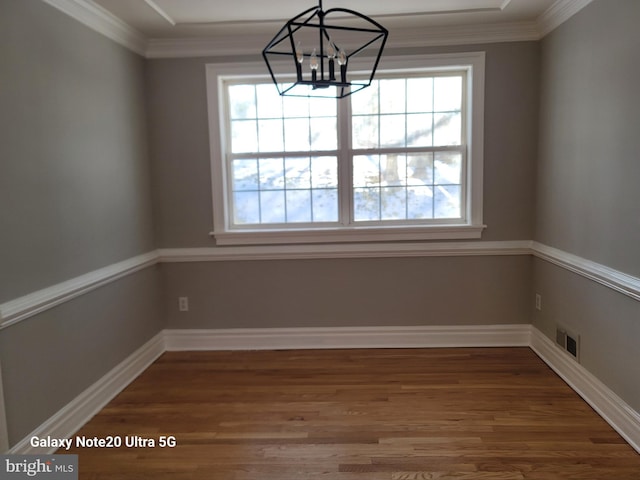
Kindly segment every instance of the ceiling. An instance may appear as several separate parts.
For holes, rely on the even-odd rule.
[[[318,5],[317,0],[53,0],[43,0],[116,41],[147,57],[250,54],[257,52],[273,37],[286,21],[306,10]],[[510,41],[537,40],[579,11],[593,0],[390,0],[381,1],[363,0],[323,0],[323,9],[344,8],[358,11],[384,25],[390,32],[387,48]]]
[[[233,0],[94,0],[94,2],[138,31],[148,38],[174,38],[218,35],[222,33],[239,32],[249,27],[254,34],[258,31],[275,32],[289,19],[307,9],[317,5],[317,0]],[[492,24],[535,21],[554,4],[556,0],[401,0],[373,2],[369,0],[324,0],[323,5],[324,10],[336,7],[346,8],[358,11],[382,23],[391,31],[395,29],[450,25]]]

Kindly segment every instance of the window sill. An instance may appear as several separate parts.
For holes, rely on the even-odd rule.
[[[218,245],[263,245],[286,244],[312,244],[333,243],[366,242],[409,241],[434,240],[480,239],[486,225],[448,225],[446,226],[412,227],[364,227],[293,230],[242,230],[218,232],[211,232],[210,235],[214,237]]]

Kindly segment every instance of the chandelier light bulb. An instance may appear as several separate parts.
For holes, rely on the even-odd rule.
[[[304,56],[303,51],[302,51],[300,42],[298,42],[296,46],[296,52],[297,62],[300,64],[302,64],[304,59]]]
[[[317,80],[317,70],[319,66],[318,59],[316,52],[316,49],[314,48],[310,58],[310,65],[312,76],[312,81],[314,85]]]
[[[340,49],[338,53],[338,64],[341,66],[346,65],[347,61],[347,56],[344,50]]]
[[[336,56],[336,50],[334,45],[332,41],[330,41],[328,45],[327,51],[327,55],[329,59],[334,59]]]
[[[304,55],[301,47],[300,42],[297,42],[294,53],[295,53],[296,59],[296,64],[295,62],[297,80],[298,82],[302,81],[302,64],[304,59]]]
[[[330,40],[328,45],[327,54],[329,60],[328,65],[329,63],[329,81],[335,81],[335,66],[336,48],[333,42]]]
[[[347,61],[348,59],[346,53],[341,48],[338,53],[338,60],[337,60],[340,67],[340,79],[341,83],[346,84],[347,82],[346,76],[347,68]]]

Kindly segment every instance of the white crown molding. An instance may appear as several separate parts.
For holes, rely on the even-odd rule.
[[[147,39],[139,32],[126,23],[121,20],[90,0],[41,0],[59,10],[88,27],[97,32],[140,55],[145,56],[147,47]]]
[[[253,34],[247,32],[241,36],[180,38],[170,39],[151,39],[147,42],[146,57],[151,59],[164,58],[220,57],[229,56],[245,56],[250,55],[259,56],[266,44],[270,39],[268,35]]]
[[[165,20],[171,25],[174,26],[176,25],[176,21],[163,9],[155,2],[152,0],[144,0],[145,3],[152,9],[161,17]]]
[[[492,24],[439,26],[428,28],[412,28],[391,32],[387,44],[388,49],[400,48],[423,47],[455,45],[471,45],[507,42],[534,41],[540,39],[537,22],[524,22]]]
[[[454,45],[479,44],[536,40],[540,38],[536,21],[501,24],[452,26],[439,26],[431,28],[413,28],[391,31],[386,48],[391,49]],[[187,38],[165,39],[149,39],[146,54],[147,58],[168,58],[249,55],[259,55],[263,47],[270,39],[269,35],[245,33],[241,35],[215,38]]]
[[[537,242],[532,242],[531,249],[533,255],[598,283],[630,297],[636,300],[640,301],[640,278],[630,275],[598,263]]]
[[[263,47],[270,38],[270,35],[252,34],[250,27],[244,28],[238,27],[239,34],[229,36],[162,39],[146,37],[132,27],[91,0],[42,0],[103,35],[133,51],[147,58],[166,58],[259,55]],[[426,28],[399,29],[391,31],[387,47],[389,49],[454,45],[466,45],[539,40],[588,5],[594,0],[558,0],[535,21],[492,24],[437,26]],[[144,1],[171,24],[173,20],[151,0]]]
[[[541,38],[545,36],[590,4],[594,0],[558,0],[546,11],[538,18],[538,27]]]
[[[594,0],[559,0],[536,20],[532,21],[490,24],[437,26],[426,28],[412,28],[391,30],[386,49],[396,49],[456,45],[469,45],[539,40],[584,8]],[[146,54],[148,58],[156,58],[226,56],[259,54],[269,38],[263,35],[252,35],[244,31],[242,35],[219,38],[196,38],[150,39]]]
[[[96,270],[4,303],[0,305],[0,330],[18,322],[61,304],[139,270],[146,268],[157,263],[158,255],[155,250]]]
[[[531,327],[531,349],[544,361],[637,451],[640,453],[640,414],[631,407],[605,385],[536,328]]]
[[[13,454],[52,454],[57,448],[50,449],[31,446],[30,440],[33,436],[59,438],[70,438],[76,432],[118,394],[153,363],[157,358],[165,352],[163,332],[160,332],[70,402],[9,450]]]

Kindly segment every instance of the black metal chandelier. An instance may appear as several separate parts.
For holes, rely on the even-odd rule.
[[[280,95],[332,97],[342,98],[352,94],[370,85],[380,60],[389,32],[378,23],[363,14],[345,8],[334,8],[324,11],[321,0],[318,6],[305,11],[288,21],[268,44],[263,51],[263,57]],[[351,79],[349,68],[349,60],[359,54],[358,71]],[[277,59],[286,60],[289,71],[282,71]]]

